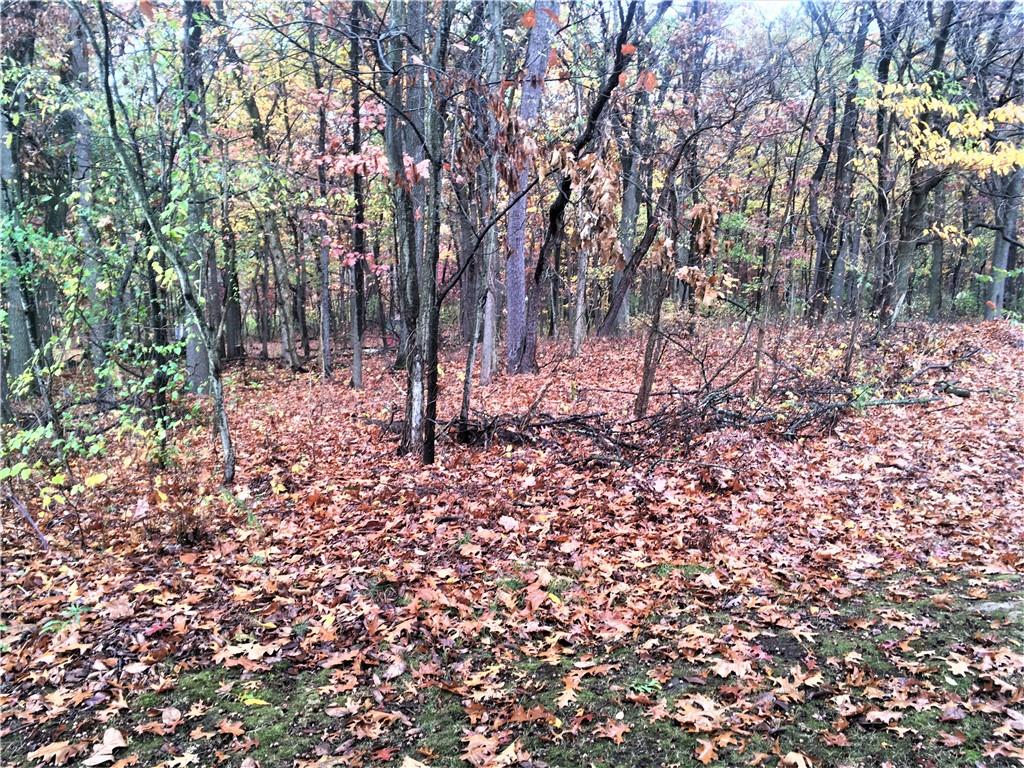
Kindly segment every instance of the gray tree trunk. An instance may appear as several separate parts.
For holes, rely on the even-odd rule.
[[[929,319],[936,320],[940,317],[942,302],[942,278],[944,255],[944,244],[941,238],[934,234],[931,246],[931,252],[928,293],[929,301]],[[942,185],[936,191],[932,212],[932,220],[933,226],[941,225],[944,216],[945,198]]]
[[[507,254],[505,280],[507,315],[506,341],[507,351],[507,367],[510,373],[519,372],[522,368],[527,336],[525,248],[527,199],[524,195],[509,212],[507,222]],[[536,0],[534,6],[535,25],[530,32],[520,101],[519,120],[520,130],[525,134],[530,130],[539,112],[551,46],[551,38],[558,12],[558,2],[551,0]],[[526,188],[528,181],[527,158],[523,158],[524,167],[520,169],[515,194]]]
[[[20,376],[27,370],[31,352],[28,317],[17,273],[17,263],[12,252],[5,248],[2,257],[5,276],[4,289],[8,315],[8,332],[5,339],[7,348],[5,372],[11,381]],[[13,191],[15,173],[12,154],[8,138],[8,117],[6,113],[0,115],[0,170],[3,188],[0,197],[0,215],[7,217],[13,210]]]
[[[186,159],[190,190],[187,205],[187,230],[185,245],[189,271],[201,275],[200,286],[208,286],[208,281],[204,279],[207,268],[207,241],[204,232],[207,216],[204,200],[207,196],[201,177],[206,154],[206,113],[202,74],[202,22],[200,18],[205,13],[200,0],[184,0],[183,73],[184,86],[183,105],[183,132],[186,138]],[[189,388],[196,392],[209,392],[210,368],[208,364],[209,355],[199,317],[186,317],[186,365]],[[201,290],[201,299],[205,305],[206,292]]]
[[[75,166],[73,178],[77,199],[77,231],[84,255],[83,271],[86,293],[93,312],[87,332],[88,351],[100,390],[99,394],[101,402],[110,402],[112,398],[111,386],[101,372],[106,361],[106,344],[111,331],[108,314],[97,291],[101,268],[98,249],[91,224],[92,194],[92,172],[91,127],[83,107],[80,103],[73,111],[75,138]],[[79,23],[75,26],[71,56],[72,74],[76,82],[78,94],[82,99],[90,90],[85,28]]]
[[[499,243],[497,226],[492,226],[485,236],[483,247],[483,278],[485,294],[482,323],[482,329],[480,380],[483,385],[489,383],[497,367],[496,357]],[[501,0],[486,0],[486,15],[488,20],[489,34],[484,69],[492,96],[500,94],[500,83],[504,65],[504,43]],[[482,193],[486,201],[485,210],[493,215],[496,203],[498,185],[497,152],[494,145],[498,130],[497,120],[493,110],[488,109],[487,120],[487,138],[490,151],[481,172]]]
[[[1008,258],[1011,240],[1015,240],[1021,200],[1022,186],[1024,179],[1024,171],[1018,169],[1007,179],[996,202],[996,224],[1001,227],[996,236],[993,253],[989,299],[985,306],[985,320],[998,319],[1001,315],[1004,306]]]
[[[571,356],[576,357],[580,354],[586,334],[587,323],[586,316],[587,253],[586,248],[579,248],[577,255],[575,297],[573,315],[573,329],[571,343]]]

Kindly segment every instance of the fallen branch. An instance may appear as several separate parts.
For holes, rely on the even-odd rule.
[[[33,530],[37,537],[43,550],[48,552],[50,548],[46,538],[29,512],[26,506],[19,498],[9,491],[5,495],[14,507]]]

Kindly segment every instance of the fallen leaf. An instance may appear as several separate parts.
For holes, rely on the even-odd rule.
[[[244,730],[243,723],[239,721],[233,721],[226,719],[222,719],[218,724],[218,730],[223,734],[240,737],[244,734]]]

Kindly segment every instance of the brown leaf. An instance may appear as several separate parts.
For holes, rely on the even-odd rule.
[[[226,719],[222,719],[218,724],[218,730],[223,734],[240,737],[244,734],[244,730],[243,723],[239,721],[233,721]]]
[[[717,759],[718,755],[713,740],[707,739],[698,739],[698,745],[694,750],[694,755],[699,762],[706,765]]]
[[[609,718],[606,722],[596,728],[595,732],[598,737],[608,739],[617,744],[623,743],[623,736],[631,730],[631,727],[623,721]]]
[[[69,741],[53,742],[27,754],[26,758],[30,760],[38,760],[44,763],[51,762],[58,766],[63,765],[68,761],[67,760],[82,749],[78,746],[72,746]]]
[[[967,741],[966,737],[962,732],[952,733],[944,731],[939,731],[938,736],[939,743],[946,747],[951,748],[957,747],[962,745]]]

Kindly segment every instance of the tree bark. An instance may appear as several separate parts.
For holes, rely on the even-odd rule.
[[[537,373],[537,329],[543,285],[548,259],[560,245],[560,241],[564,233],[564,216],[572,191],[572,178],[568,175],[563,175],[559,187],[558,195],[548,210],[547,227],[534,272],[527,304],[527,331],[522,358],[517,368],[518,372]],[[575,162],[586,153],[597,130],[598,124],[626,67],[632,56],[626,44],[637,11],[637,0],[630,0],[619,33],[616,37],[612,67],[588,113],[584,129],[573,145],[573,155]],[[619,299],[608,311],[613,323],[632,277],[628,263],[624,269],[624,278],[615,294]],[[608,333],[612,330],[609,324]]]
[[[1018,169],[1009,175],[1002,186],[1001,193],[996,200],[996,224],[999,228],[995,240],[993,251],[989,298],[985,305],[985,320],[991,320],[1001,317],[1004,306],[1008,261],[1011,242],[1017,240],[1016,233],[1021,202],[1022,184],[1024,180],[1024,171]]]
[[[527,310],[525,258],[527,198],[523,196],[508,213],[507,228],[507,255],[505,277],[507,324],[506,331],[507,367],[508,373],[522,373],[536,366],[527,357]],[[527,49],[519,112],[519,130],[526,134],[538,116],[551,47],[551,37],[559,11],[558,0],[536,0],[533,9],[535,24],[531,30]],[[514,195],[525,189],[528,182],[527,158],[522,158],[523,166],[519,171],[517,187],[511,191]]]
[[[909,193],[900,220],[899,240],[896,246],[896,251],[883,276],[884,281],[882,302],[880,312],[880,322],[883,327],[897,322],[906,304],[913,258],[917,247],[917,240],[924,225],[928,194],[944,180],[944,173],[916,169],[911,172]],[[955,11],[954,0],[946,0],[935,37],[930,72],[937,73],[941,71]],[[925,114],[921,119],[930,122],[932,116]]]

